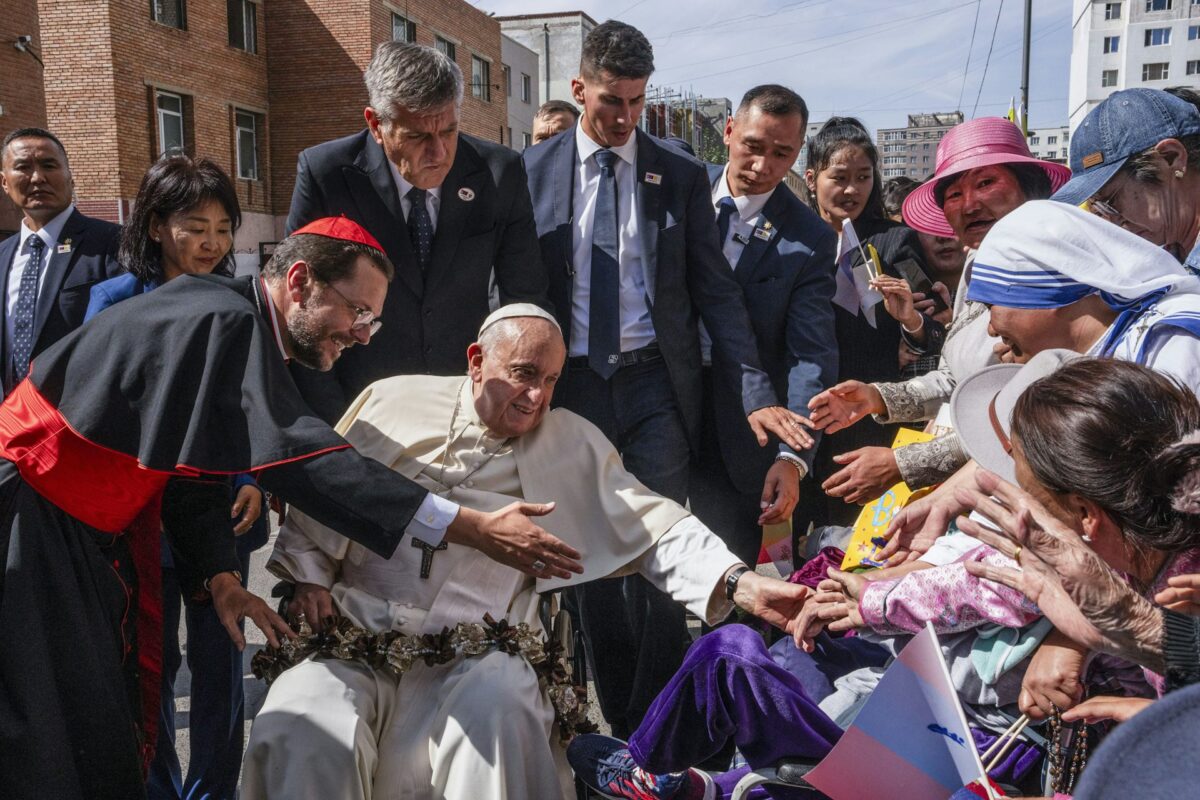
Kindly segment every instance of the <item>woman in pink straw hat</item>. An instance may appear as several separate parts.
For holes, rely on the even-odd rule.
[[[990,117],[968,121],[951,129],[938,145],[935,174],[907,197],[903,204],[903,220],[916,230],[936,236],[957,238],[970,252],[955,303],[954,320],[947,333],[940,369],[900,383],[843,382],[812,399],[813,422],[828,432],[839,431],[872,414],[878,423],[917,422],[934,419],[958,382],[999,360],[994,351],[1000,340],[990,334],[985,306],[965,301],[973,254],[988,231],[1000,219],[1028,200],[1044,199],[1068,180],[1071,171],[1066,166],[1033,158],[1020,129],[1004,118]],[[847,502],[868,503],[901,479],[914,488],[938,484],[968,460],[954,436],[944,436],[895,450],[883,447],[866,448],[847,455],[850,464],[828,480],[833,490]]]

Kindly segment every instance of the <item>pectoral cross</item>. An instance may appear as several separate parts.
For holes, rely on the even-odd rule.
[[[430,576],[434,553],[439,551],[446,550],[448,546],[446,542],[441,543],[435,547],[417,538],[413,538],[411,542],[411,547],[422,549],[422,557],[419,575],[421,579],[427,580]]]

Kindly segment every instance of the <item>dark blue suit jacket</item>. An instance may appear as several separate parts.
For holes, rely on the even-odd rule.
[[[740,288],[733,277],[719,245],[708,177],[702,163],[638,130],[636,172],[641,242],[649,307],[657,341],[667,365],[690,442],[697,447],[701,421],[701,360],[698,326],[701,317],[712,338],[714,350],[722,354],[723,379],[740,387],[744,415],[759,408],[779,403],[769,378],[762,368]],[[523,152],[542,258],[549,275],[551,302],[569,345],[571,330],[571,298],[575,272],[573,266],[573,186],[578,164],[574,127]]]
[[[38,297],[33,330],[34,341],[33,358],[83,323],[92,285],[122,271],[117,259],[120,227],[112,223],[87,217],[75,210],[67,220],[58,239],[60,243],[44,266],[45,273]],[[9,275],[19,242],[19,233],[0,242],[0,270],[2,274],[0,300],[0,378],[3,382],[5,396],[13,387],[8,385],[9,343],[7,339],[7,291]],[[69,252],[61,252],[61,248],[70,246]]]
[[[763,365],[779,397],[786,397],[789,409],[808,417],[808,400],[837,381],[838,356],[832,299],[835,289],[836,234],[784,184],[777,186],[761,213],[770,238],[749,237],[732,275],[742,289]],[[728,381],[729,370],[722,368],[723,357],[714,353],[714,403],[718,437],[728,473],[740,491],[758,493],[777,451],[759,447],[741,411],[740,386]],[[708,173],[713,189],[722,178],[723,166],[708,165]],[[811,471],[815,447],[798,453]]]
[[[368,347],[349,348],[327,374],[296,366],[291,371],[307,403],[327,421],[336,422],[359,392],[372,382],[392,375],[420,373],[449,375],[466,373],[466,352],[489,310],[489,280],[494,268],[501,303],[528,302],[546,305],[546,277],[539,256],[521,156],[508,148],[460,133],[454,162],[441,187],[439,210],[429,268],[423,273],[417,263],[392,172],[382,147],[365,130],[302,151],[285,231],[289,233],[314,219],[343,214],[367,228],[378,240],[396,267],[396,278],[390,285],[382,312],[383,325]]]

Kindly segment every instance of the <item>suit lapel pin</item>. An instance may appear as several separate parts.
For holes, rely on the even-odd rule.
[[[772,233],[769,223],[763,227],[759,227],[754,230],[754,236],[759,239],[766,241],[770,240]]]
[[[660,185],[662,181],[662,176],[659,174],[650,172],[646,172],[644,178],[645,183],[653,185]]]
[[[463,187],[458,190],[458,195],[459,199],[465,202],[471,202],[475,197],[475,193],[471,188]]]
[[[61,254],[69,254],[72,249],[72,241],[69,237],[56,247],[56,253]]]

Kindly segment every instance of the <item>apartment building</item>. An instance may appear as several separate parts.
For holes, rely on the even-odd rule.
[[[906,128],[878,129],[876,139],[884,179],[905,176],[918,180],[923,180],[933,173],[936,161],[936,149],[942,137],[953,127],[965,121],[962,111],[926,113],[908,115]]]

